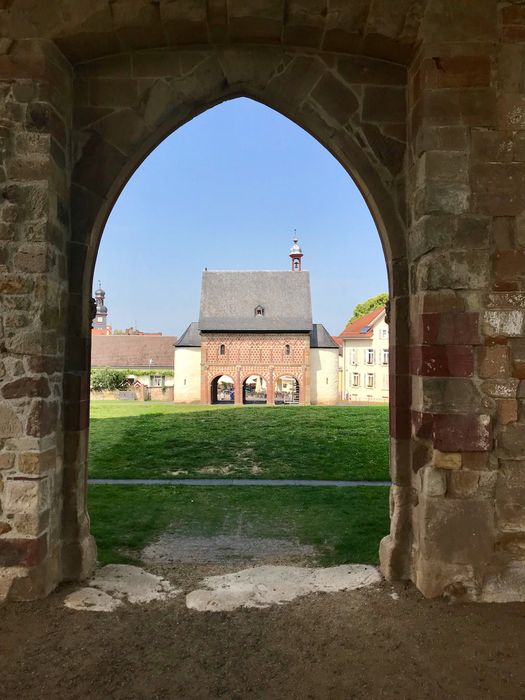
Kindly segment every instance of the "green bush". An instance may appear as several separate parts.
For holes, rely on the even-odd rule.
[[[90,377],[91,388],[96,391],[109,390],[116,390],[121,388],[125,383],[129,371],[110,368],[95,368],[91,370],[91,379]]]

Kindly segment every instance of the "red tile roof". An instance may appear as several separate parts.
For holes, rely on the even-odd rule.
[[[375,321],[384,311],[386,307],[382,306],[349,323],[340,335],[340,339],[351,338],[373,338],[373,325]],[[367,326],[370,328],[364,333],[361,332]]]
[[[176,336],[132,335],[123,335],[93,335],[91,339],[92,343],[92,350],[91,359],[93,367],[106,367],[138,369],[146,369],[150,367],[150,359],[152,368],[161,368],[172,369],[174,362],[174,345],[176,341]]]

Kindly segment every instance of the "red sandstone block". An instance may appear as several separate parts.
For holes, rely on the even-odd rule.
[[[493,440],[490,416],[466,415],[448,415],[440,414],[434,415],[432,436],[435,448],[445,452],[485,452],[491,450]]]
[[[499,289],[509,284],[521,286],[525,281],[525,250],[497,250],[494,257],[495,262],[494,266],[495,282]]]
[[[422,376],[447,377],[468,377],[473,375],[474,367],[474,356],[472,347],[465,345],[428,345],[413,347],[411,357],[411,373]]]
[[[449,345],[453,344],[462,345],[476,345],[480,343],[479,330],[479,314],[475,312],[445,312],[443,313],[425,313],[421,314],[420,321],[419,336],[422,344],[427,345]]]
[[[490,85],[490,58],[487,54],[477,56],[448,56],[428,58],[424,60],[421,67],[422,81],[425,88],[483,87]]]
[[[513,5],[511,6],[503,7],[500,14],[502,23],[504,25],[510,25],[515,24],[520,25],[525,24],[525,8],[521,6]]]
[[[407,408],[393,406],[390,412],[390,436],[394,438],[409,438],[411,433],[411,429],[410,410]]]
[[[391,371],[389,379],[390,393],[392,403],[397,407],[410,407],[411,403],[411,376],[407,374],[405,375],[396,373],[395,371]]]
[[[20,566],[31,567],[36,565],[44,559],[47,553],[47,533],[35,539],[8,539],[0,538],[0,566]]]

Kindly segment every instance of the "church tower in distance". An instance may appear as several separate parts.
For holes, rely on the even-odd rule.
[[[101,287],[100,280],[99,282],[99,286],[95,293],[96,310],[96,314],[92,324],[93,329],[98,330],[106,330],[107,326],[107,316],[108,312],[107,308],[104,303],[105,297],[105,291]]]
[[[293,240],[293,244],[290,250],[289,256],[292,261],[292,265],[291,269],[295,272],[297,271],[301,271],[301,260],[303,256],[302,250],[298,244],[298,239],[295,232],[294,233],[295,235]]]

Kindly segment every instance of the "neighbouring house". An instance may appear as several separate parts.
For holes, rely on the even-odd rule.
[[[339,337],[343,344],[343,399],[362,402],[389,402],[389,335],[388,326],[385,319],[385,307],[383,306],[347,324]]]
[[[268,403],[335,404],[339,398],[338,377],[339,347],[323,326],[312,322],[310,282],[309,273],[301,269],[302,251],[295,238],[290,253],[292,271],[203,271],[199,321],[191,323],[176,344],[174,399],[177,403],[198,402],[206,404],[221,403]]]
[[[129,388],[137,399],[152,400],[173,401],[173,369],[174,347],[177,338],[175,336],[124,334],[117,335],[92,335],[92,345],[91,364],[92,368],[101,368],[105,367],[128,370]]]

